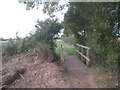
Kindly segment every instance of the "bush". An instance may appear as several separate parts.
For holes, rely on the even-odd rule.
[[[17,53],[17,44],[15,43],[16,42],[11,40],[2,45],[2,54],[7,56],[11,56]]]
[[[27,38],[22,39],[18,41],[17,42],[17,49],[18,53],[22,53],[30,51],[34,48],[35,48],[36,44],[36,42],[33,42],[35,41],[31,38],[25,37]]]
[[[34,49],[34,52],[38,53],[38,54],[40,57],[45,59],[46,60],[53,61],[54,59],[54,55],[52,51],[50,49],[49,45],[45,44],[43,44],[39,43],[36,47],[38,47]]]
[[[48,58],[55,60],[54,58],[55,56],[55,45],[56,47],[54,40],[58,37],[55,37],[56,33],[57,35],[58,33],[62,27],[60,23],[55,20],[48,19],[44,21],[39,21],[38,19],[36,26],[35,24],[36,29],[35,32],[30,34],[30,36],[22,39],[18,38],[20,39],[14,42],[16,43],[10,42],[11,43],[6,46],[8,47],[5,47],[5,52],[7,52],[7,54],[14,55],[12,54],[19,53],[24,53],[32,50],[37,47],[38,47],[39,51],[40,49],[39,54],[43,55],[43,57]]]
[[[118,54],[116,52],[112,51],[110,51],[107,56],[107,58],[106,63],[109,64],[116,62],[118,59]]]
[[[18,41],[17,42],[17,52],[19,53],[23,53],[33,51],[37,53],[38,53],[38,55],[42,58],[46,59],[47,61],[47,59],[51,61],[53,61],[55,57],[53,50],[53,48],[51,50],[51,46],[52,47],[54,47],[50,45],[52,44],[46,44],[48,43],[42,42],[40,39],[40,41],[36,38],[40,37],[36,35],[37,36],[32,35],[29,37],[27,37]],[[54,42],[53,44],[54,45]]]
[[[117,42],[116,38],[112,36],[110,39],[110,37],[106,39],[107,38],[102,39],[100,38],[98,34],[100,33],[94,32],[92,33],[90,33],[87,38],[86,44],[89,48],[90,46],[91,54],[90,52],[91,56],[91,61],[93,62],[93,66],[95,64],[101,64],[103,63],[107,65],[108,64],[112,65],[113,63],[117,61],[118,57],[118,53],[119,49],[118,51],[118,46],[120,46],[120,44],[117,44]],[[99,40],[101,39],[101,41]]]

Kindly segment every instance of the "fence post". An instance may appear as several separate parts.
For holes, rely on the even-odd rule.
[[[84,52],[83,51],[83,47],[81,47],[81,51],[82,55]],[[83,57],[81,55],[81,60],[83,60]]]
[[[86,54],[87,58],[89,58],[89,49],[87,49]],[[86,60],[86,65],[88,66],[89,65],[89,61]]]
[[[64,61],[63,51],[63,47],[61,43],[61,59],[63,63]]]

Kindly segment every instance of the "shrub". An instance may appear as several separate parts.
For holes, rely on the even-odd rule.
[[[116,52],[111,50],[108,54],[107,57],[106,63],[109,64],[116,62],[116,61],[118,58],[118,53],[116,53]]]
[[[11,40],[2,45],[2,54],[7,56],[11,56],[17,53],[17,46],[15,42],[16,41]]]
[[[34,52],[38,53],[38,54],[40,57],[45,59],[46,60],[53,61],[54,59],[54,55],[52,51],[50,49],[49,45],[45,44],[43,44],[39,43],[36,47],[38,47],[34,49]]]

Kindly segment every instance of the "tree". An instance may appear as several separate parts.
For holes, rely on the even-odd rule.
[[[57,20],[46,19],[45,21],[41,21],[37,20],[37,24],[35,25],[36,29],[35,33],[34,34],[35,39],[37,42],[44,43],[48,45],[49,45],[51,51],[54,53],[55,44],[54,41],[57,37],[55,37],[57,33],[58,35],[59,32],[62,28],[61,24],[57,22]]]
[[[117,35],[118,29],[114,26],[118,23],[117,14],[117,10],[116,8],[118,4],[117,2],[105,3],[85,3],[71,2],[70,5],[70,7],[65,15],[64,21],[65,33],[68,34],[73,33],[75,36],[77,43],[78,43],[89,46],[96,54],[100,55],[100,57],[104,57],[103,60],[109,62],[115,62],[113,61],[118,59],[117,58],[118,53],[116,52],[118,48],[116,47],[117,45]]]
[[[40,1],[36,1],[30,2],[26,0],[22,1],[19,0],[20,3],[22,3],[26,4],[26,10],[30,10],[34,8],[37,8],[38,9],[40,5],[43,6],[43,13],[44,13],[48,14],[51,18],[55,17],[54,13],[59,11],[63,10],[66,5],[59,5],[59,1],[61,0],[56,0],[56,2],[52,2],[44,1],[42,3],[42,0]]]

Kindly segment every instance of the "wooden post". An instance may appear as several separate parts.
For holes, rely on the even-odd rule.
[[[81,52],[83,55],[83,48],[81,46]],[[83,57],[81,55],[81,60],[83,60]]]
[[[87,49],[86,54],[87,58],[89,58],[89,49]],[[86,65],[88,66],[89,65],[89,61],[86,60]]]
[[[81,48],[80,46],[78,51],[81,52]],[[80,60],[82,60],[82,56],[80,54]]]
[[[61,59],[63,63],[64,61],[63,51],[63,47],[61,43]]]
[[[77,46],[77,50],[80,51],[81,51],[81,48]],[[81,55],[80,58],[81,60]]]

